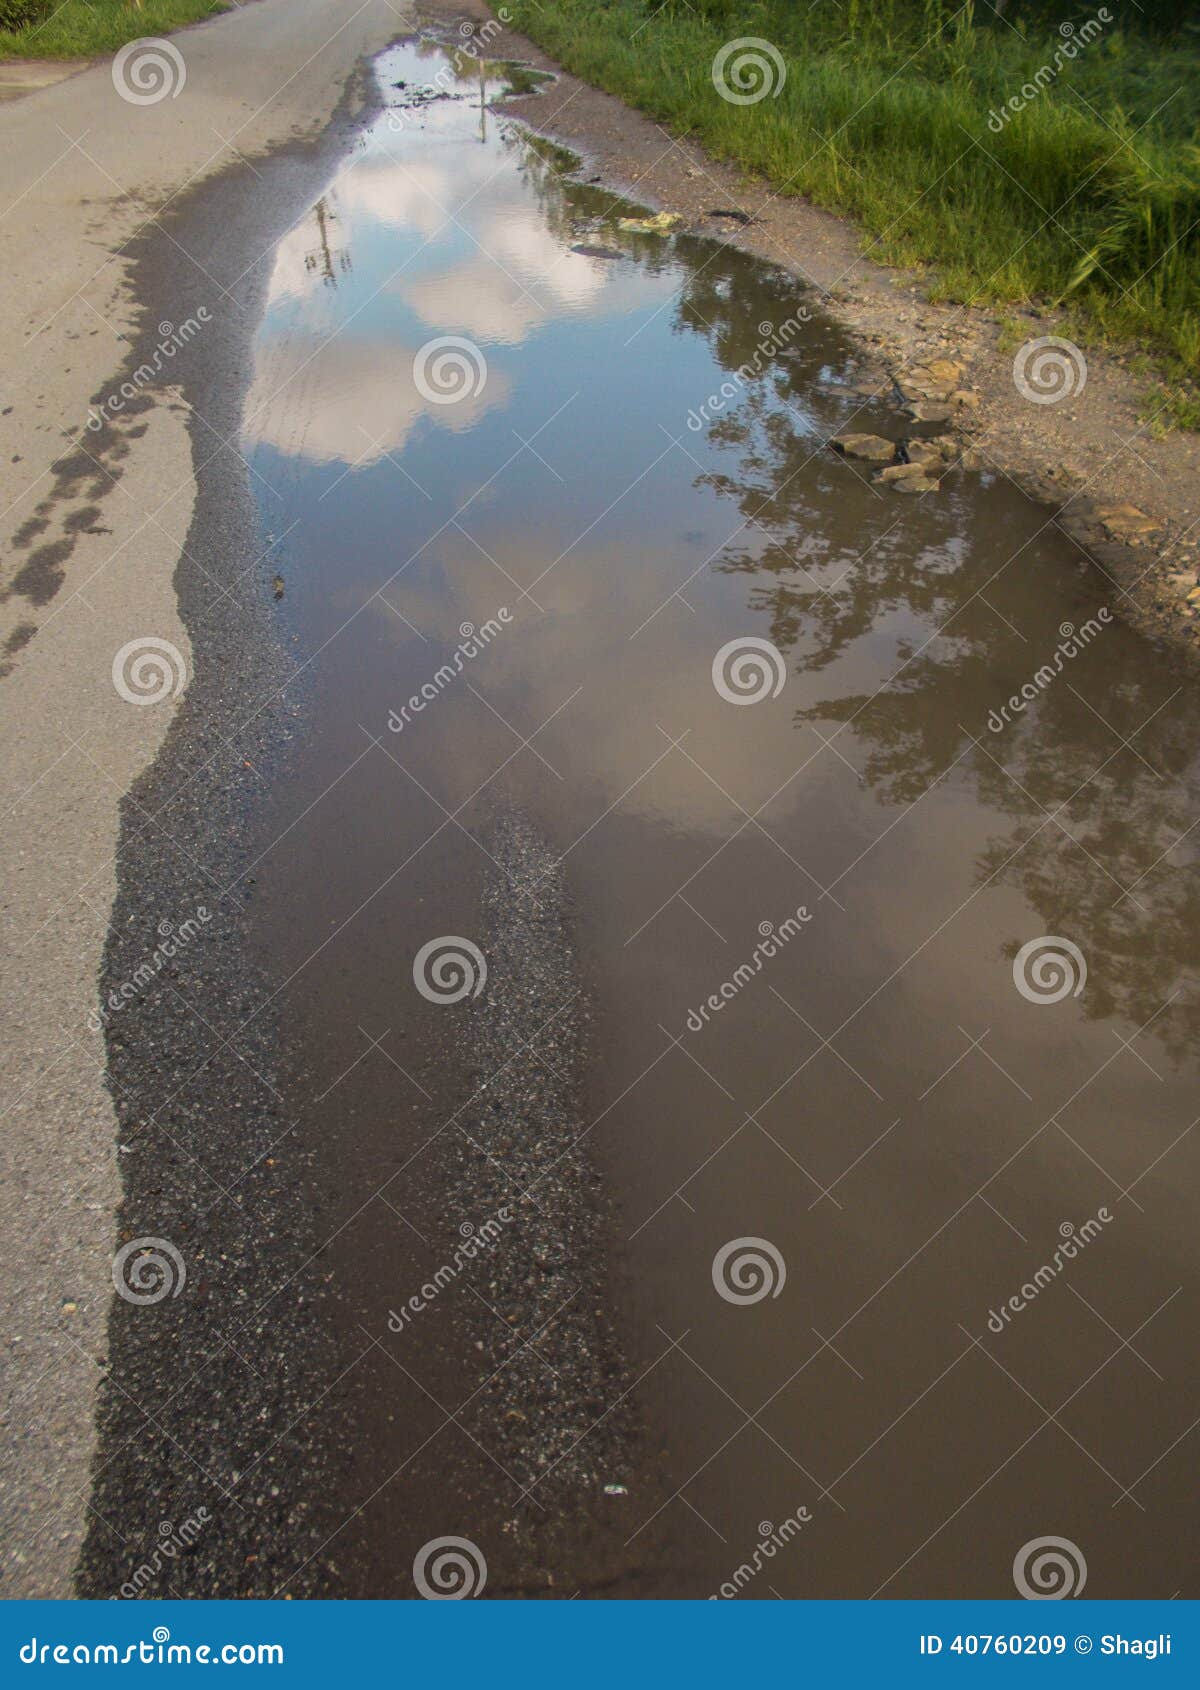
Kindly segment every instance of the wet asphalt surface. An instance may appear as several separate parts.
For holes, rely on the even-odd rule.
[[[207,1527],[141,1587],[145,1595],[268,1596],[322,1529],[313,1507],[340,1455],[331,1437],[315,1452],[293,1426],[328,1377],[333,1354],[318,1275],[308,1262],[317,1244],[306,1160],[290,1138],[273,1082],[281,1033],[270,1012],[270,987],[246,953],[248,815],[272,780],[285,779],[289,747],[303,717],[303,700],[284,684],[294,667],[271,621],[271,564],[236,443],[246,359],[275,240],[345,144],[352,125],[347,102],[316,145],[285,148],[259,164],[214,178],[181,198],[136,253],[136,290],[144,308],[142,344],[131,347],[128,367],[135,368],[184,301],[212,299],[215,282],[230,292],[211,307],[220,327],[184,350],[171,372],[187,395],[198,490],[197,508],[175,583],[195,653],[194,675],[161,756],[124,800],[117,890],[100,999],[132,978],[159,942],[159,925],[210,915],[202,934],[152,986],[111,1017],[107,1029],[110,1083],[120,1120],[124,1187],[119,1239],[166,1238],[184,1257],[183,1290],[149,1306],[113,1299],[90,1530],[77,1576],[80,1595],[115,1595],[174,1528],[199,1517]]]
[[[397,1532],[422,1540],[454,1504],[475,1526],[494,1520],[490,1594],[631,1594],[655,1550],[651,1532],[633,1555],[623,1547],[619,1499],[647,1450],[604,1302],[606,1200],[583,1144],[579,1091],[588,1011],[575,971],[561,870],[525,816],[498,803],[486,825],[495,871],[481,886],[481,928],[496,975],[520,979],[520,990],[486,995],[424,1031],[420,1059],[427,1078],[444,1063],[480,1082],[451,1123],[431,1112],[427,1137],[441,1141],[422,1169],[424,1213],[444,1216],[451,1247],[464,1214],[503,1218],[473,1301],[458,1298],[452,1318],[417,1331],[424,1372],[452,1353],[457,1457],[432,1435],[410,1436],[389,1487],[378,1483],[378,1456],[395,1432],[393,1334],[363,1327],[360,1290],[376,1282],[390,1245],[359,1225],[353,1248],[336,1257],[344,1219],[330,1190],[329,1123],[292,1105],[314,1102],[303,1032],[291,1023],[283,982],[261,967],[255,941],[258,854],[271,840],[271,791],[286,790],[290,762],[317,699],[280,609],[280,557],[262,523],[237,440],[254,336],[276,243],[351,147],[374,97],[364,70],[323,135],[207,181],[179,198],[134,250],[143,332],[128,354],[129,371],[151,354],[161,324],[207,301],[217,326],[182,351],[169,372],[187,399],[198,500],[175,582],[195,670],[161,755],[123,801],[119,876],[99,1000],[121,992],[172,932],[194,925],[172,959],[107,1018],[108,1079],[119,1116],[123,1192],[117,1243],[151,1242],[126,1265],[127,1297],[113,1299],[100,1399],[100,1443],[77,1591],[84,1597],[414,1596],[411,1553],[396,1550]],[[385,1490],[386,1527],[361,1503]]]
[[[319,1449],[304,1438],[303,1412],[336,1373],[336,1349],[318,1267],[310,1156],[289,1130],[273,1080],[282,1046],[269,983],[247,956],[249,816],[271,782],[286,779],[289,748],[303,724],[303,690],[288,680],[297,665],[272,621],[272,563],[236,443],[248,353],[276,239],[348,142],[353,89],[318,144],[283,148],[251,169],[235,168],[185,195],[139,245],[135,286],[144,307],[144,334],[127,361],[135,369],[157,337],[157,324],[221,288],[217,331],[185,349],[171,372],[188,397],[199,500],[175,581],[194,652],[194,676],[161,755],[123,803],[118,887],[100,999],[132,978],[159,942],[159,925],[209,916],[202,933],[151,986],[107,1021],[108,1070],[122,1130],[123,1201],[119,1239],[167,1238],[184,1258],[184,1287],[151,1306],[113,1300],[91,1528],[78,1571],[79,1595],[116,1595],[172,1529],[196,1518],[206,1527],[139,1587],[144,1595],[270,1595],[330,1528],[315,1504],[345,1461],[329,1422]]]

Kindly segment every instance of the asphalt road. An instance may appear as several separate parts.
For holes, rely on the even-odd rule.
[[[121,940],[110,924],[117,887],[117,830],[138,818],[126,796],[158,752],[187,694],[194,659],[177,601],[176,578],[196,508],[195,460],[206,424],[160,380],[116,411],[109,402],[140,362],[205,308],[212,355],[245,334],[237,273],[197,252],[185,256],[189,287],[172,324],[151,322],[132,280],[145,225],[215,177],[291,149],[293,189],[323,165],[311,141],[338,111],[352,117],[358,66],[411,22],[405,7],[371,0],[349,10],[335,0],[261,0],[175,37],[174,92],[150,104],[123,99],[105,62],[0,106],[0,218],[5,238],[7,285],[0,295],[0,565],[3,575],[0,657],[6,824],[0,835],[0,971],[6,984],[0,1018],[6,1121],[0,1144],[0,1305],[4,1354],[0,1399],[0,1595],[66,1596],[88,1521],[95,1404],[108,1344],[122,1125],[104,1077],[104,1035],[94,1015],[104,946]],[[125,647],[152,639],[164,696],[150,707],[129,700],[138,683]],[[277,237],[288,197],[282,188],[261,232],[264,253]]]

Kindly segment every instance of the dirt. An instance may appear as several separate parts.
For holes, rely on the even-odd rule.
[[[1143,417],[1146,382],[1131,371],[1126,354],[1087,347],[1087,383],[1072,397],[1051,405],[1023,399],[1015,384],[1012,321],[1020,325],[1022,341],[1069,334],[1053,310],[978,308],[932,303],[922,277],[872,261],[869,241],[850,223],[800,198],[780,198],[767,182],[711,158],[702,147],[572,76],[525,37],[507,30],[488,49],[556,74],[537,94],[505,102],[505,112],[582,156],[578,179],[594,179],[683,218],[683,226],[779,264],[818,292],[822,309],[861,338],[869,367],[884,380],[913,365],[949,355],[965,364],[963,386],[973,399],[954,414],[953,432],[986,472],[1005,477],[1048,509],[1052,521],[1111,583],[1115,608],[1130,624],[1188,654],[1200,653],[1200,608],[1189,602],[1200,562],[1200,438],[1182,430],[1157,439],[1154,413]],[[493,16],[482,0],[425,0],[422,13],[440,21]]]

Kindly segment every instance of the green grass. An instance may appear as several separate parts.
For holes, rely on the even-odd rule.
[[[483,67],[489,78],[498,78],[502,81],[504,95],[521,96],[536,93],[548,82],[553,80],[552,76],[521,62],[512,60],[483,60]]]
[[[41,19],[16,30],[0,28],[0,59],[25,58],[86,58],[114,52],[130,40],[161,35],[228,9],[225,0],[144,0],[140,10],[124,0],[66,0],[61,5],[46,4]]]
[[[1027,323],[1017,318],[1006,315],[999,318],[997,340],[997,350],[1003,355],[1016,352],[1030,337]]]
[[[1139,412],[1139,419],[1149,424],[1150,434],[1160,438],[1177,429],[1200,432],[1200,390],[1194,385],[1171,385],[1158,381],[1143,398]]]
[[[1157,33],[1121,29],[1129,8],[1109,2],[1114,20],[997,129],[988,120],[1053,57],[1063,16],[1080,27],[1100,9],[1087,3],[1071,8],[1009,6],[1017,28],[946,0],[846,0],[837,8],[776,0],[582,0],[507,0],[516,24],[576,74],[618,95],[776,187],[853,217],[866,233],[864,248],[880,262],[923,270],[934,297],[988,305],[1065,304],[1093,336],[1152,348],[1172,379],[1200,368],[1200,35],[1189,24]],[[728,103],[712,85],[713,57],[724,43],[740,35],[766,38],[785,58],[787,78],[780,92],[748,106]]]

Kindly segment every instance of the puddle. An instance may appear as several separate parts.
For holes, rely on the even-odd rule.
[[[264,824],[259,938],[301,1050],[287,1101],[319,1147],[330,1206],[328,1265],[348,1307],[348,1400],[362,1436],[327,1574],[338,1594],[404,1594],[418,1547],[437,1534],[470,1537],[503,1572],[493,1592],[752,1596],[1007,1596],[1019,1546],[1047,1534],[1080,1544],[1095,1594],[1170,1595],[1190,1524],[1180,1466],[1194,1393],[1195,1140],[1197,704],[1157,653],[1113,619],[1114,595],[1047,518],[998,478],[946,474],[939,495],[903,499],[823,444],[846,431],[896,433],[894,413],[853,391],[864,378],[852,345],[785,274],[697,236],[625,227],[646,211],[575,181],[562,156],[486,109],[471,77],[382,113],[326,193],[278,247],[244,437],[305,704],[306,746]],[[536,1205],[467,1275],[453,1270],[399,1335],[387,1320],[499,1202]],[[445,60],[427,41],[386,54],[378,78],[389,102],[427,84]],[[449,1005],[417,990],[413,962],[436,939],[458,956]],[[521,1389],[477,1392],[497,1329]],[[616,1207],[565,1190],[542,1206],[566,1166],[584,1186],[592,1166]],[[1025,946],[1048,935],[1081,991]],[[555,1526],[539,1518],[541,1473],[555,1468]],[[557,1057],[546,1025],[562,1010],[571,1029]],[[480,1090],[511,1057],[519,1085]],[[592,1370],[581,1402],[572,1368],[586,1349]],[[572,1284],[587,1322],[557,1309]],[[596,1285],[598,1239],[612,1276]]]

